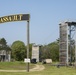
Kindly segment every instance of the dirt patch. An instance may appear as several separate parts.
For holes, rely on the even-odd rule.
[[[34,68],[29,70],[32,71],[41,71],[45,69],[46,68],[42,65],[36,65],[38,64],[34,65],[37,67]]]

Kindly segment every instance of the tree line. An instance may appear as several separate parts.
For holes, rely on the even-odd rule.
[[[5,39],[6,38],[1,38],[0,41],[0,50],[11,50],[11,58],[17,61],[20,61],[25,60],[23,59],[27,57],[27,45],[23,44],[25,43],[19,40],[13,42],[11,46],[7,45],[7,43]],[[54,61],[59,61],[59,41],[57,40],[53,42],[46,45],[41,45],[41,57],[40,55],[41,59],[45,59],[49,58],[53,60]],[[29,44],[29,57],[31,60],[32,52],[32,45],[34,44]]]

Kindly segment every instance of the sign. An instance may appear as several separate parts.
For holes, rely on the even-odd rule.
[[[29,23],[30,15],[28,14],[15,14],[17,15],[12,15],[1,17],[0,18],[0,23],[10,22],[15,21],[27,21],[27,58],[29,57]],[[27,63],[27,70],[29,73],[29,67],[30,59],[23,59],[25,60],[23,61]]]
[[[30,59],[25,58],[24,61],[26,63],[30,63]]]
[[[12,15],[8,16],[0,17],[0,23],[8,22],[17,21],[25,21],[23,20],[29,21],[30,15],[28,14],[19,14],[15,15]]]

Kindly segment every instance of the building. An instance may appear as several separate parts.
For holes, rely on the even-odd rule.
[[[36,63],[37,62],[41,61],[41,53],[40,49],[41,51],[41,46],[39,45],[35,45],[35,43],[32,47],[32,59],[36,59]]]
[[[0,62],[7,62],[5,61],[9,62],[11,59],[11,51],[4,50],[0,50]]]

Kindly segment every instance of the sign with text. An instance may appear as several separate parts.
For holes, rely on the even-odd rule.
[[[26,63],[30,63],[30,59],[25,58],[24,61]]]
[[[0,23],[8,22],[17,21],[26,21],[24,20],[29,21],[30,15],[28,14],[18,14],[16,15],[12,15],[8,16],[0,17]]]

